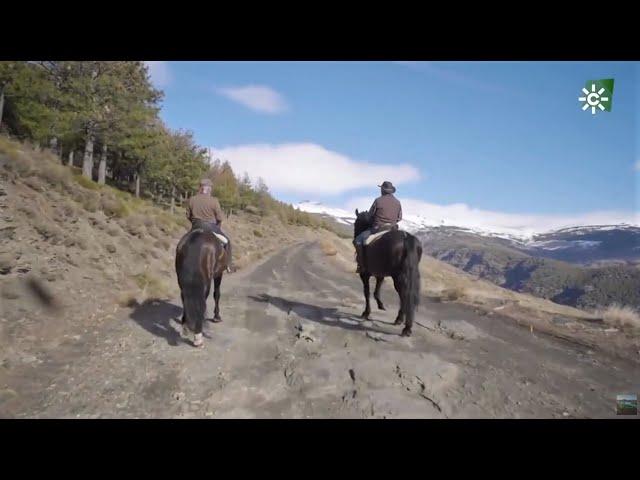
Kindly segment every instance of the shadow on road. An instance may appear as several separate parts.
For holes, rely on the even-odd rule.
[[[182,308],[166,301],[154,299],[150,299],[136,306],[130,316],[137,324],[150,333],[167,341],[169,345],[175,346],[184,341],[181,337],[180,332],[171,325],[171,319],[176,319],[178,322],[182,314]]]
[[[248,296],[248,298],[256,302],[268,303],[278,308],[288,315],[292,312],[304,319],[324,325],[342,328],[348,330],[379,333],[383,334],[394,335],[399,334],[399,331],[381,329],[374,326],[368,326],[363,319],[350,313],[341,311],[336,308],[328,308],[290,300],[275,296],[268,295],[263,293],[257,296]],[[343,321],[348,320],[356,324]]]

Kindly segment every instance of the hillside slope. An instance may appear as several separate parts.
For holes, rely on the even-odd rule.
[[[177,208],[175,215],[148,202],[107,186],[101,187],[61,165],[56,157],[46,152],[36,152],[26,146],[0,137],[0,341],[4,346],[0,363],[33,359],[35,353],[47,345],[54,348],[68,340],[64,335],[83,327],[88,331],[114,316],[119,309],[141,303],[150,298],[173,298],[178,292],[174,269],[175,247],[189,225],[182,208]],[[232,215],[223,227],[233,239],[236,266],[243,268],[277,249],[318,234],[308,227],[283,225],[277,217],[262,217],[256,214],[241,213]]]
[[[495,284],[519,292],[528,293],[563,304],[586,309],[592,309],[617,304],[640,307],[640,270],[636,266],[624,264],[599,266],[586,266],[548,258],[543,258],[540,253],[524,247],[516,248],[513,243],[504,239],[486,237],[448,229],[435,229],[417,233],[427,254]]]

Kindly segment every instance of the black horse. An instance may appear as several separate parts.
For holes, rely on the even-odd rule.
[[[420,280],[419,265],[422,255],[422,247],[420,241],[414,236],[406,232],[395,229],[387,233],[370,245],[364,247],[365,253],[365,264],[361,266],[360,276],[363,283],[366,302],[366,307],[361,317],[369,320],[370,308],[370,290],[369,281],[371,276],[376,277],[376,286],[374,292],[374,297],[380,310],[385,310],[384,306],[379,297],[380,288],[384,278],[389,276],[393,278],[394,286],[400,298],[400,308],[395,321],[395,325],[406,323],[401,336],[410,336],[413,323],[414,313],[419,303],[420,293]],[[354,224],[354,238],[367,229],[371,228],[372,218],[368,211],[359,212],[356,208],[356,220]]]
[[[183,334],[187,335],[189,330],[195,333],[193,345],[197,347],[203,347],[202,332],[206,311],[206,300],[210,292],[212,278],[214,283],[214,297],[215,303],[214,322],[222,322],[219,312],[220,287],[223,274],[228,264],[228,253],[221,241],[211,232],[200,229],[193,229],[181,239],[177,246],[175,266],[183,305],[183,314],[182,318]]]

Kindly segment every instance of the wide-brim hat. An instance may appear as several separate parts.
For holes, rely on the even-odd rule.
[[[380,185],[377,186],[380,187],[384,193],[395,193],[396,189],[390,181],[385,181]]]

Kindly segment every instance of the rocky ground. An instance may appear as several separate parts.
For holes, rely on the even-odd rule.
[[[543,333],[496,314],[479,314],[472,308],[454,303],[423,300],[411,338],[399,337],[400,327],[392,325],[397,306],[395,293],[388,279],[382,294],[388,310],[373,312],[371,323],[358,318],[363,306],[360,282],[356,275],[336,266],[336,256],[312,238],[274,253],[259,264],[224,278],[221,303],[223,323],[207,325],[204,349],[196,349],[182,336],[176,319],[182,314],[179,299],[148,301],[133,308],[112,308],[66,332],[56,346],[20,358],[14,354],[10,365],[4,365],[0,401],[0,416],[15,418],[503,418],[615,418],[615,395],[640,392],[640,363],[631,356],[612,355],[603,350]]]

